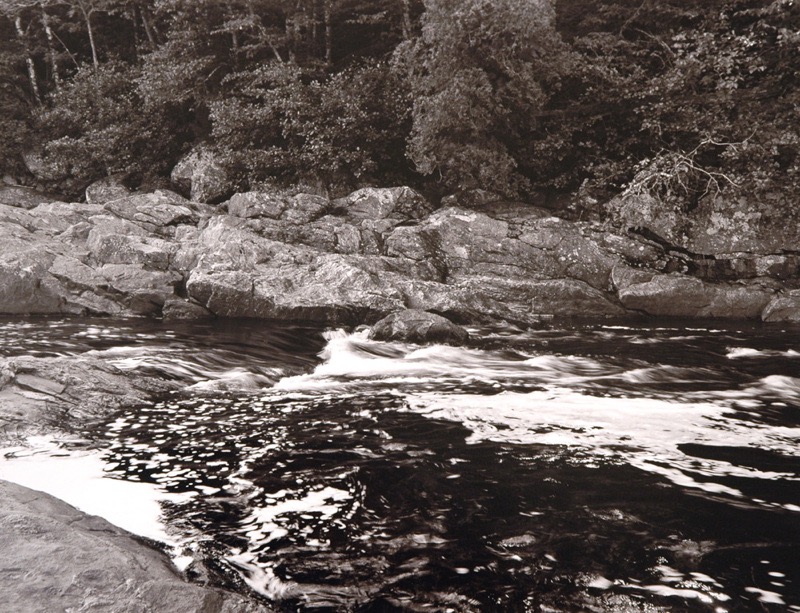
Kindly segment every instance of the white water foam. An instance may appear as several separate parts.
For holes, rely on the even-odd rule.
[[[800,352],[790,349],[785,351],[769,350],[762,350],[746,347],[728,347],[726,357],[730,359],[753,358],[772,358],[776,357],[793,358],[800,358]]]
[[[605,461],[624,463],[660,476],[678,486],[741,500],[747,497],[736,488],[717,482],[722,478],[798,481],[797,475],[687,455],[680,449],[684,445],[754,448],[789,457],[795,456],[800,428],[744,421],[736,414],[743,408],[755,408],[765,399],[800,401],[800,379],[781,375],[769,375],[743,388],[640,397],[629,391],[612,395],[607,383],[685,382],[714,375],[710,371],[662,365],[624,368],[586,357],[543,354],[528,356],[468,348],[435,345],[424,347],[399,343],[378,343],[368,340],[365,331],[349,335],[340,331],[329,334],[329,342],[321,356],[325,361],[309,374],[280,380],[275,389],[307,392],[364,390],[379,382],[403,387],[409,410],[432,418],[457,422],[472,431],[468,442],[490,441],[509,444],[561,446],[570,450],[570,456],[583,463]],[[499,394],[489,395],[430,390],[443,380],[530,383],[531,391],[501,391],[505,386],[496,382]],[[751,503],[795,511],[796,505],[758,500]]]
[[[56,497],[88,514],[98,516],[131,533],[163,543],[177,552],[181,543],[167,532],[161,518],[161,502],[168,501],[176,503],[186,501],[193,494],[169,494],[151,484],[113,479],[105,475],[106,464],[98,451],[73,451],[65,452],[56,439],[49,437],[30,437],[26,445],[0,450],[0,478]],[[189,560],[180,556],[173,556],[177,567],[185,566]]]
[[[400,383],[485,382],[512,381],[518,384],[527,383],[539,385],[556,382],[563,384],[570,382],[577,384],[621,370],[589,358],[572,356],[514,354],[510,357],[502,352],[443,345],[420,346],[401,343],[386,343],[368,340],[366,331],[350,334],[340,331],[327,333],[328,343],[320,356],[324,361],[311,373],[282,379],[272,388],[278,391],[311,391],[330,390],[345,391],[350,387],[360,388],[371,383]]]

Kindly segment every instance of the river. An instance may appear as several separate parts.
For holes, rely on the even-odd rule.
[[[249,321],[174,323],[138,320],[52,320],[0,321],[1,355],[92,355],[124,368],[180,380],[185,389],[92,425],[66,440],[39,440],[5,452],[0,477],[23,482],[42,467],[71,503],[92,509],[90,498],[116,501],[117,509],[95,511],[107,515],[161,515],[155,530],[129,528],[172,543],[178,561],[202,556],[244,591],[253,591],[286,611],[800,611],[800,327],[718,322],[552,323],[527,331],[508,326],[472,328],[469,347],[419,346],[369,341],[365,332]],[[117,494],[52,477],[80,473],[76,466],[89,461],[107,486],[128,487]],[[149,507],[134,512],[136,500]]]

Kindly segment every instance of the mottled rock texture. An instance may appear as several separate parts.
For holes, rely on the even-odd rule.
[[[269,610],[260,604],[223,590],[189,583],[179,575],[166,555],[142,542],[132,535],[98,517],[87,515],[54,497],[0,480],[0,548],[4,552],[0,561],[0,597],[4,611],[16,613],[51,613],[65,611],[88,611],[110,613],[259,613]]]
[[[400,341],[421,344],[438,343],[460,345],[466,343],[469,339],[469,333],[462,327],[454,324],[445,318],[429,312],[413,309],[395,312],[376,323],[370,331],[369,337],[374,340],[385,341]]]
[[[193,318],[209,316],[302,319],[337,325],[371,324],[394,311],[417,308],[441,314],[457,323],[506,320],[527,325],[554,316],[594,318],[646,314],[658,316],[795,319],[793,290],[800,288],[800,256],[786,251],[771,253],[766,243],[756,252],[698,253],[679,234],[682,221],[637,201],[618,202],[633,227],[614,230],[589,222],[573,222],[552,216],[547,210],[479,193],[444,199],[446,206],[438,209],[410,187],[364,188],[333,202],[321,195],[277,191],[237,193],[216,208],[167,190],[137,194],[113,192],[110,200],[100,185],[87,203],[0,204],[0,288],[1,313],[139,316]]]

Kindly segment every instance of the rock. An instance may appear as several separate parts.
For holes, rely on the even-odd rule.
[[[300,224],[307,223],[319,218],[327,212],[330,207],[330,202],[326,197],[311,194],[301,193],[289,199],[287,209],[282,213],[281,218],[291,223]]]
[[[183,224],[196,224],[199,220],[199,215],[183,202],[178,201],[168,193],[162,192],[158,192],[151,194],[138,194],[109,202],[105,205],[105,209],[119,218],[133,222],[149,232],[168,233],[168,228]]]
[[[41,204],[55,201],[60,199],[58,196],[41,192],[28,187],[16,186],[0,185],[0,204],[27,209],[33,209]]]
[[[330,203],[326,197],[303,193],[290,196],[277,193],[261,192],[248,192],[236,194],[224,204],[230,214],[237,217],[250,219],[265,218],[276,220],[280,219],[293,224],[304,224],[315,220],[322,216],[328,210]]]
[[[106,264],[98,268],[98,272],[104,277],[111,291],[116,292],[122,295],[122,301],[133,313],[143,315],[159,315],[166,300],[174,295],[174,288],[182,279],[181,275],[172,271],[162,271],[148,270],[138,265],[132,264]]]
[[[652,280],[658,273],[652,270],[646,269],[635,268],[623,263],[618,263],[612,270],[611,279],[613,287],[618,291],[624,290],[633,285],[646,283]]]
[[[370,339],[382,341],[399,341],[418,344],[426,344],[435,343],[440,344],[463,345],[469,340],[469,333],[462,327],[454,324],[444,317],[425,311],[412,309],[393,313],[375,324],[368,335]]]
[[[69,169],[64,166],[60,166],[47,159],[43,156],[41,151],[32,149],[23,152],[22,157],[23,163],[30,174],[40,181],[49,182],[56,182],[64,180],[69,176]]]
[[[84,357],[35,358],[26,356],[0,359],[0,433],[3,437],[22,436],[55,428],[68,430],[90,419],[109,414],[121,408],[140,404],[156,393],[161,393],[174,388],[174,384],[151,376],[146,378],[130,373],[123,373],[103,360]]]
[[[626,308],[658,316],[730,318],[731,319],[749,319],[760,318],[762,312],[773,296],[773,292],[756,285],[710,284],[696,278],[677,274],[656,275],[649,281],[631,284],[619,292],[619,299]]]
[[[214,204],[224,201],[233,192],[227,172],[216,156],[208,150],[200,149],[192,152],[179,161],[171,173],[171,180],[179,191],[190,196],[191,200],[203,203]]]
[[[247,192],[245,193],[237,193],[224,203],[223,207],[227,210],[228,214],[242,218],[258,218],[265,217],[273,219],[279,219],[281,215],[286,209],[288,205],[286,199],[274,193],[262,192]]]
[[[189,300],[174,298],[168,298],[165,302],[162,309],[162,317],[166,320],[192,320],[209,318],[213,315],[202,306]]]
[[[86,202],[90,204],[105,204],[111,201],[126,197],[131,195],[131,190],[124,185],[120,177],[116,175],[113,175],[96,181],[86,188],[85,193]]]
[[[679,207],[668,205],[645,193],[641,194],[626,193],[609,201],[605,206],[607,214],[612,219],[626,231],[632,229],[645,230],[674,245],[686,247],[686,234],[690,222]]]
[[[785,293],[776,295],[767,305],[764,309],[761,317],[764,322],[800,322],[800,290],[792,290]]]
[[[255,613],[269,611],[256,602],[220,589],[186,583],[174,568],[165,554],[144,544],[141,540],[100,518],[87,515],[52,496],[0,480],[0,547],[4,554],[0,566],[0,588],[4,610],[20,613],[47,611],[97,611],[143,613],[159,611],[174,613]]]
[[[64,301],[57,287],[42,283],[55,256],[45,250],[36,248],[36,240],[31,238],[29,244],[21,244],[15,241],[3,240],[3,249],[0,254],[0,313],[13,314],[50,314],[63,312]]]
[[[471,189],[449,195],[441,199],[441,207],[456,207],[470,209],[482,208],[502,200],[504,198],[498,194],[482,189]]]
[[[133,236],[122,234],[106,234],[99,232],[95,228],[88,236],[87,243],[94,261],[99,264],[137,264],[149,270],[165,271],[169,268],[173,254],[177,249],[177,245],[161,238],[146,236]]]
[[[419,193],[408,187],[396,187],[392,188],[364,188],[352,193],[344,198],[333,201],[334,208],[344,210],[347,216],[356,220],[369,220],[394,219],[401,221],[414,219],[419,220],[429,214],[433,209],[432,205]]]
[[[404,307],[403,291],[394,284],[398,275],[388,272],[384,266],[382,275],[370,270],[365,259],[324,253],[307,264],[276,262],[248,271],[193,271],[186,285],[189,296],[218,316],[267,318],[285,320],[305,320],[337,325],[354,325],[379,318],[390,312]]]

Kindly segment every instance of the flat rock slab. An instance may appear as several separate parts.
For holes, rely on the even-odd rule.
[[[263,604],[223,590],[187,583],[177,572],[166,555],[138,540],[132,535],[100,518],[87,515],[52,496],[0,480],[0,549],[3,553],[0,563],[0,600],[3,610],[16,613],[51,613],[68,611],[122,613],[254,613],[270,611]]]

